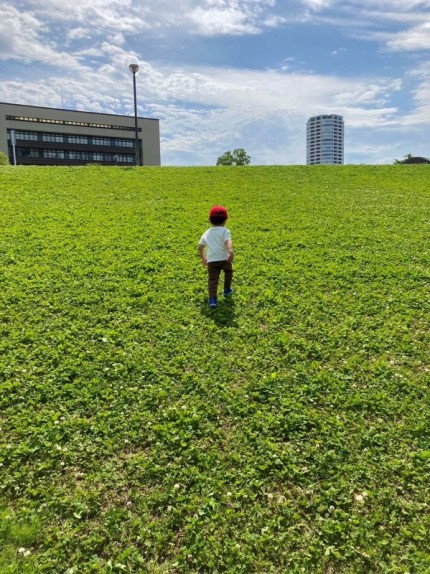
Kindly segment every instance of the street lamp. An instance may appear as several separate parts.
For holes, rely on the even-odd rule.
[[[140,165],[139,143],[138,132],[137,107],[136,86],[136,73],[138,72],[139,68],[138,64],[130,64],[129,69],[133,75],[133,83],[134,103],[134,107],[135,129],[135,150],[136,166]]]

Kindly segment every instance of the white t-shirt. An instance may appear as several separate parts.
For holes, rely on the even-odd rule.
[[[206,245],[206,258],[208,262],[223,261],[227,260],[229,255],[224,243],[231,238],[231,232],[226,228],[222,226],[215,226],[208,229],[202,236],[199,242],[199,245]]]

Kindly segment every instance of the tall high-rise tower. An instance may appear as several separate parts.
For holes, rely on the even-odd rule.
[[[307,122],[307,154],[306,161],[307,165],[326,164],[331,164],[342,165],[344,162],[344,125],[343,116],[332,114],[330,115],[320,115],[309,118]]]

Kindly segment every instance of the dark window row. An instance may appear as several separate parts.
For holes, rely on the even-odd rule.
[[[97,145],[113,147],[119,147],[134,148],[134,139],[103,137],[78,135],[40,132],[20,130],[15,130],[15,134],[16,140],[45,142],[56,143],[64,143],[84,145]],[[10,139],[10,130],[8,130],[8,139]]]
[[[344,132],[341,130],[336,130],[324,128],[325,129],[320,130],[320,129],[313,130],[315,129],[309,130],[308,129],[308,134],[313,135],[317,135],[321,133],[328,133],[341,134]]]
[[[308,142],[312,143],[321,142],[325,142],[329,141],[335,143],[341,143],[343,140],[343,138],[331,138],[325,137],[321,138],[320,137],[316,138],[308,138]]]
[[[343,118],[338,116],[328,115],[329,116],[326,115],[322,116],[318,116],[313,118],[309,118],[308,123],[314,124],[312,123],[343,123]]]
[[[34,149],[28,148],[22,148],[16,147],[16,154],[17,158],[52,159],[73,160],[95,162],[107,162],[130,163],[135,163],[135,155],[91,152],[64,150]]]

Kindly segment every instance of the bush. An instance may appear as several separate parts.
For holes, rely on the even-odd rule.
[[[2,152],[0,152],[0,166],[5,165],[9,165],[9,163],[10,163],[8,158],[7,155]]]

